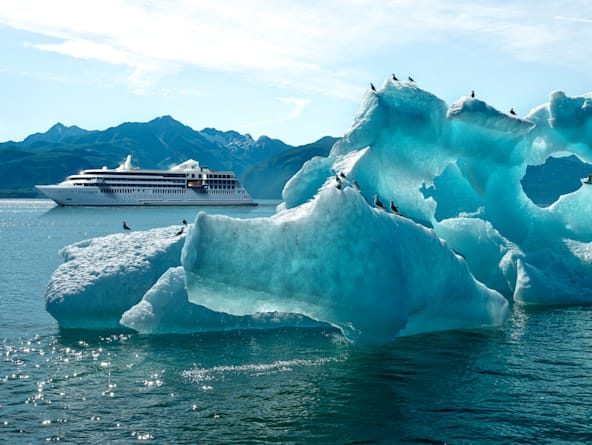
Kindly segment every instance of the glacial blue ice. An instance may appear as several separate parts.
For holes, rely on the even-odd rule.
[[[124,312],[120,320],[122,325],[143,334],[182,334],[215,331],[269,329],[292,327],[306,328],[315,327],[331,328],[329,324],[313,320],[300,314],[273,312],[264,312],[238,316],[212,310],[204,306],[190,302],[187,290],[185,269],[180,266],[169,268],[147,293],[140,302]]]
[[[422,332],[438,327],[444,329],[500,324],[508,303],[501,295],[477,282],[471,274],[464,259],[452,252],[434,232],[403,217],[369,206],[360,193],[349,187],[341,191],[335,188],[332,176],[311,201],[294,208],[281,211],[269,218],[242,220],[201,212],[188,234],[182,257],[191,301],[222,312],[244,314],[274,310],[283,312],[303,314],[313,319],[326,321],[340,328],[349,339],[370,342],[391,341],[399,335]],[[226,294],[231,286],[232,295],[220,295],[214,289],[219,287]]]
[[[463,97],[447,108],[443,101],[412,83],[386,80],[377,93],[369,91],[351,128],[335,146],[323,164],[332,163],[331,171],[335,171],[343,156],[361,150],[366,151],[351,168],[350,176],[358,182],[367,202],[375,192],[385,201],[393,199],[403,213],[420,223],[428,225],[455,250],[463,254],[473,275],[490,288],[499,290],[517,302],[535,304],[592,304],[589,279],[592,250],[592,226],[588,223],[592,214],[592,186],[584,185],[574,192],[562,196],[551,206],[543,209],[534,204],[523,191],[521,181],[529,165],[541,165],[551,156],[575,155],[587,163],[592,159],[592,94],[569,98],[560,91],[551,94],[549,102],[536,108],[523,118],[501,112],[477,98]],[[291,197],[291,202],[304,202],[314,196]],[[284,194],[292,196],[291,184],[287,183]],[[307,166],[297,175],[305,179]]]
[[[542,165],[550,157],[574,154],[584,162],[592,162],[592,94],[569,98],[562,92],[551,93],[550,100],[521,118],[498,110],[477,98],[463,97],[451,105],[413,83],[388,80],[375,92],[367,91],[352,126],[326,157],[311,158],[285,185],[282,203],[272,217],[243,220],[200,212],[188,232],[181,253],[181,240],[164,248],[166,255],[140,249],[134,257],[124,255],[116,268],[109,268],[104,251],[127,251],[123,234],[67,247],[66,261],[54,274],[46,295],[48,311],[65,327],[126,326],[142,333],[183,333],[213,330],[332,325],[354,342],[388,342],[400,336],[440,330],[502,325],[511,299],[517,304],[591,304],[592,294],[592,186],[585,184],[545,208],[533,204],[520,185],[528,165]],[[387,205],[393,200],[400,214],[373,206],[374,194]],[[138,234],[138,245],[152,238]],[[103,242],[110,249],[91,249]],[[143,256],[142,268],[132,264]]]

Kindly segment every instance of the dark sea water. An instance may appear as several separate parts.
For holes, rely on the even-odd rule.
[[[51,274],[62,261],[57,251],[66,245],[87,238],[118,232],[124,219],[135,231],[177,224],[184,218],[192,222],[198,210],[194,208],[55,208],[49,200],[0,200],[0,443],[168,443],[300,443],[341,444],[378,443],[431,444],[553,444],[592,443],[592,309],[587,307],[543,308],[512,307],[508,321],[501,328],[440,333],[402,338],[391,344],[379,346],[352,346],[334,332],[298,329],[177,336],[145,336],[127,333],[61,330],[44,308],[43,294]],[[255,208],[206,209],[211,213],[222,213],[244,218],[271,215],[276,203],[265,203]]]

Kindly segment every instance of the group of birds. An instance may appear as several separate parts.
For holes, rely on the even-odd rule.
[[[371,89],[374,92],[378,92],[375,86],[371,81],[370,85]],[[516,112],[512,107],[509,111],[509,114],[516,116]],[[399,81],[399,80],[395,74],[393,72],[392,77],[393,81]],[[475,91],[471,89],[471,95],[470,93],[471,98],[475,98]],[[415,82],[413,78],[409,75],[408,78],[409,82]]]
[[[382,209],[386,211],[387,210],[384,204],[379,199],[377,194],[376,193],[373,197],[375,207]],[[392,213],[399,215],[401,215],[401,214],[398,208],[391,199],[389,206],[389,207]]]
[[[184,218],[182,221],[183,226],[181,228],[175,235],[175,236],[179,236],[183,234],[184,232],[184,230],[187,225],[187,222]],[[126,222],[127,221],[123,221],[122,226],[125,231],[130,231],[132,230]]]
[[[345,181],[349,182],[352,187],[357,191],[359,192],[360,191],[360,187],[356,180],[349,181],[347,177],[343,172],[339,172],[335,177],[336,183],[336,187],[338,190],[342,190],[342,188],[344,181]]]
[[[342,190],[344,182],[348,181],[356,191],[360,192],[360,187],[358,183],[355,179],[349,181],[347,177],[344,172],[340,172],[335,175],[336,187],[338,190]],[[376,193],[373,197],[374,206],[383,210],[387,210],[384,204],[379,199]],[[391,199],[389,206],[392,213],[399,215],[401,214],[398,208]]]
[[[377,92],[377,90],[373,83],[371,81],[370,86],[372,90],[372,91]],[[392,80],[395,81],[400,81],[394,73],[392,75]],[[410,76],[408,76],[408,81],[413,83],[414,82],[415,82],[413,78]]]

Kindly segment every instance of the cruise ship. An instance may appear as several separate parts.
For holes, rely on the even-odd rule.
[[[130,154],[123,164],[114,169],[103,168],[83,170],[79,174],[68,176],[63,182],[53,185],[35,185],[38,190],[61,206],[232,206],[248,206],[257,205],[232,171],[220,171],[202,167],[194,160],[188,160],[167,170],[146,170],[133,166]]]

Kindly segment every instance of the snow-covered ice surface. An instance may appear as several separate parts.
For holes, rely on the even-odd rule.
[[[524,119],[504,113],[476,98],[463,97],[450,106],[414,83],[386,81],[377,92],[367,92],[352,127],[325,158],[311,158],[286,185],[278,212],[269,218],[239,219],[199,212],[180,253],[183,240],[164,236],[171,229],[101,238],[64,248],[65,263],[54,274],[46,295],[48,311],[65,327],[126,326],[143,333],[159,333],[332,324],[353,341],[384,342],[405,334],[503,324],[509,301],[532,304],[590,304],[592,297],[592,186],[584,185],[544,209],[532,203],[520,185],[528,165],[541,165],[551,156],[574,154],[587,163],[592,161],[592,95],[569,98],[561,92],[552,93],[549,102],[534,109]],[[388,207],[392,200],[401,214],[374,207],[374,194]]]
[[[185,236],[175,236],[178,230],[178,225],[141,232],[137,231],[111,235],[82,241],[66,247],[59,252],[65,260],[53,274],[45,294],[46,309],[64,328],[106,329],[121,327],[119,321],[123,312],[140,301],[144,295],[168,268],[180,264],[180,256]]]

